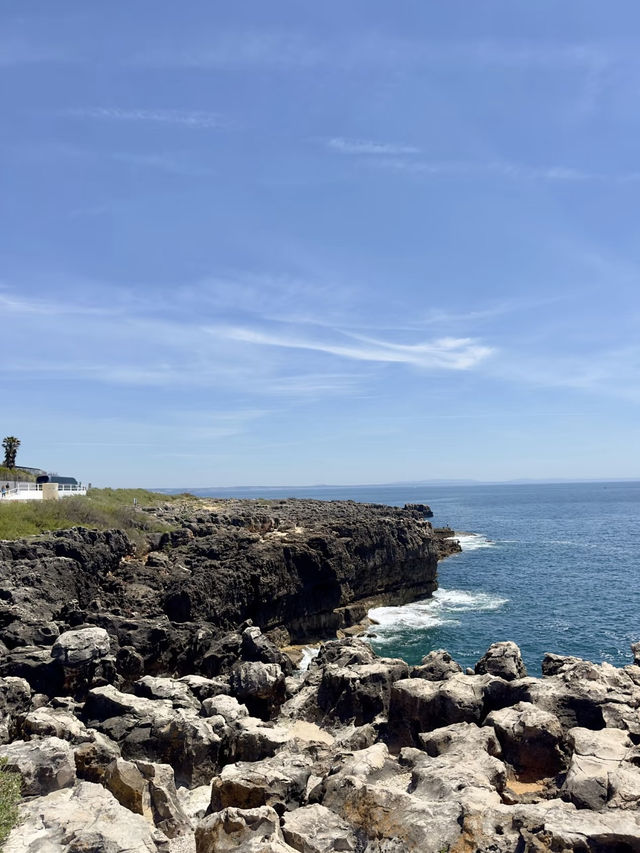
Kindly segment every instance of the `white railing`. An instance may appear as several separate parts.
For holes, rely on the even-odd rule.
[[[3,499],[12,501],[19,500],[41,500],[43,496],[42,484],[30,482],[17,483],[6,491]],[[87,494],[87,487],[82,484],[67,484],[59,483],[57,491],[57,497],[83,496]]]

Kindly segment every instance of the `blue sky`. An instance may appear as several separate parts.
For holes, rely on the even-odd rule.
[[[297,0],[171,3],[161,0],[103,4],[22,1],[0,10],[2,194],[0,204],[1,432],[22,438],[19,460],[104,485],[189,486],[382,482],[439,478],[639,477],[640,266],[640,9],[636,1],[524,0],[301,3]]]

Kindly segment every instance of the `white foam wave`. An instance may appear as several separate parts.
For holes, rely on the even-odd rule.
[[[299,664],[298,669],[302,671],[307,671],[312,660],[318,656],[319,652],[319,648],[311,647],[304,647],[302,650],[302,657]]]
[[[451,537],[459,542],[463,551],[470,551],[495,547],[496,543],[487,538],[484,534],[476,533],[465,533],[456,533],[454,537]]]
[[[500,609],[509,599],[482,592],[438,589],[431,598],[401,606],[372,608],[368,614],[374,624],[371,629],[378,643],[392,643],[402,634],[414,630],[423,630],[449,624],[459,624],[458,614],[470,611],[491,611]]]

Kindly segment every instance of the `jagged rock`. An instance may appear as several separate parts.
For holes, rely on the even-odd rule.
[[[375,850],[416,851],[423,853],[437,853],[454,846],[460,837],[461,807],[459,803],[443,801],[430,802],[412,794],[384,778],[367,782],[360,773],[352,774],[345,771],[327,778],[323,804],[352,825],[363,836],[373,842]]]
[[[640,719],[637,710],[640,705],[640,686],[637,667],[618,669],[607,663],[596,664],[576,658],[547,655],[543,663],[544,678],[529,680],[526,700],[556,715],[565,731],[576,726],[597,730],[607,727],[624,729],[640,737]]]
[[[485,692],[493,679],[492,675],[468,676],[457,672],[445,681],[433,682],[418,678],[401,679],[392,685],[389,712],[389,725],[393,740],[400,745],[409,745],[417,743],[417,734],[459,722],[480,722],[485,712]]]
[[[83,665],[109,655],[111,643],[108,633],[103,628],[91,627],[64,632],[56,639],[52,647],[51,652],[52,658],[67,667],[75,667]]]
[[[484,724],[493,726],[501,745],[504,759],[511,764],[522,779],[538,779],[556,775],[565,763],[561,748],[563,734],[558,717],[524,701],[512,707],[490,712]]]
[[[86,781],[102,784],[107,769],[114,760],[121,757],[119,746],[109,738],[100,732],[89,730],[92,737],[91,742],[83,743],[74,750],[74,757],[77,777]]]
[[[357,853],[359,848],[357,838],[351,826],[346,822],[327,808],[319,804],[314,804],[288,812],[284,816],[282,829],[285,841],[300,853],[332,853],[332,851],[345,851],[345,853]]]
[[[248,717],[249,713],[247,707],[239,702],[235,697],[222,694],[205,699],[202,704],[201,712],[204,717],[222,716],[227,724],[235,723],[238,719]]]
[[[5,680],[10,677],[15,677],[26,681],[34,692],[51,696],[60,695],[63,689],[64,679],[63,668],[51,659],[51,649],[35,646],[26,646],[13,649],[0,658],[0,676]]]
[[[631,752],[633,745],[625,730],[607,729],[595,732],[587,729],[576,727],[567,732],[567,741],[572,754],[570,764],[562,790],[578,807],[598,810],[604,808],[614,789],[611,777]],[[628,783],[635,780],[618,777],[618,790],[628,789]],[[638,776],[634,767],[633,776]],[[619,795],[618,802],[625,798]]]
[[[266,805],[273,807],[280,813],[289,808],[296,808],[302,801],[313,766],[313,761],[309,756],[302,754],[294,755],[281,752],[276,757],[255,763],[240,762],[225,766],[218,777],[213,780],[211,790],[210,812],[216,812],[230,806],[246,809],[251,809]]]
[[[0,679],[0,743],[8,743],[17,736],[18,722],[21,715],[28,711],[32,700],[32,692],[28,682],[24,678],[9,677]]]
[[[242,703],[246,704],[251,714],[269,720],[285,700],[285,678],[280,666],[276,664],[266,664],[258,661],[237,663],[232,669],[230,675],[230,685],[231,691]]]
[[[291,659],[277,648],[273,642],[261,632],[260,628],[256,626],[249,626],[242,632],[241,655],[245,661],[255,661],[278,664],[285,675],[291,675],[293,671],[293,665]]]
[[[22,735],[28,739],[35,737],[46,737],[53,736],[77,744],[93,741],[93,736],[73,712],[62,708],[56,708],[44,706],[29,712],[22,720],[21,729]]]
[[[604,851],[640,851],[640,823],[636,815],[617,810],[600,813],[582,809],[576,810],[574,806],[556,800],[534,806],[522,806],[514,808],[512,818],[513,825],[517,828],[522,839],[530,850],[579,851],[591,850]]]
[[[452,676],[453,674],[462,672],[462,668],[457,662],[453,660],[450,654],[445,650],[440,649],[432,651],[422,658],[421,664],[412,668],[410,674],[412,678],[422,678],[431,681],[442,681]]]
[[[121,646],[118,651],[116,657],[116,667],[119,674],[129,683],[138,679],[144,674],[145,664],[143,656],[132,646]]]
[[[148,785],[136,764],[117,757],[106,769],[103,779],[103,784],[121,804],[134,813],[144,816],[147,820],[152,821],[151,799]]]
[[[214,679],[192,674],[181,677],[179,681],[187,685],[196,698],[201,702],[209,698],[223,694],[228,695],[230,692],[228,681],[222,678]]]
[[[631,650],[633,655],[634,661],[634,665],[640,666],[640,642],[636,642],[631,644]]]
[[[493,728],[488,725],[480,727],[472,723],[457,723],[426,733],[420,733],[419,738],[420,746],[428,755],[434,757],[448,753],[453,753],[461,755],[468,755],[478,751],[483,751],[492,756],[500,757],[502,753],[499,741]]]
[[[185,682],[169,678],[164,678],[149,676],[145,676],[133,685],[136,696],[152,699],[165,699],[171,702],[174,708],[188,708],[200,710],[200,703],[195,697]]]
[[[182,808],[192,826],[196,826],[198,821],[205,817],[209,808],[211,797],[211,784],[198,786],[192,789],[181,787],[177,788],[178,797]]]
[[[267,806],[244,810],[237,808],[227,808],[209,816],[200,822],[196,830],[196,853],[261,853],[295,853],[294,849],[284,842],[277,811]]]
[[[136,766],[147,782],[150,797],[154,823],[167,837],[172,838],[185,834],[190,828],[190,821],[184,810],[176,789],[173,769],[168,765],[141,761],[137,761]]]
[[[221,740],[209,722],[192,709],[174,708],[168,700],[154,700],[122,693],[110,686],[90,690],[84,710],[84,714],[91,727],[99,730],[120,744],[123,757],[130,759],[145,759],[169,764],[174,768],[177,780],[182,784],[195,785],[209,780],[217,771]]]
[[[273,756],[275,752],[289,741],[290,736],[289,729],[269,723],[254,717],[247,717],[237,719],[237,729],[232,746],[233,756],[237,761],[258,761]]]
[[[411,766],[411,793],[428,801],[449,801],[461,803],[466,810],[475,809],[483,809],[491,805],[497,805],[501,803],[500,793],[504,790],[507,780],[506,768],[502,761],[491,755],[478,742],[476,750],[469,752],[461,746],[453,746],[432,759],[419,750],[408,748],[402,750],[400,756],[401,763]]]
[[[55,737],[49,737],[39,740],[27,741],[17,741],[0,747],[0,757],[6,758],[6,769],[20,773],[22,777],[22,796],[41,796],[60,789],[72,786],[77,781],[73,753],[70,746],[67,742]]]
[[[528,676],[527,671],[522,659],[520,649],[515,643],[508,641],[493,643],[484,655],[477,663],[475,667],[476,674],[490,674],[510,681]]]
[[[4,853],[36,853],[99,853],[170,853],[170,846],[166,837],[141,816],[133,813],[119,804],[109,791],[99,785],[88,782],[80,782],[74,787],[52,792],[46,796],[24,801],[20,807],[20,821],[10,834],[4,848]]]
[[[341,666],[334,664],[325,664],[318,694],[318,705],[329,715],[344,721],[352,720],[359,726],[373,721],[378,717],[386,716],[388,712],[391,689],[393,683],[408,676],[408,666],[403,660],[379,659],[376,663]]]

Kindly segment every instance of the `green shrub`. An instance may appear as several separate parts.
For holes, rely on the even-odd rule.
[[[0,759],[0,844],[5,841],[11,830],[16,824],[18,819],[19,813],[18,805],[20,800],[21,780],[20,774],[5,770],[6,759]]]
[[[116,528],[124,530],[136,541],[140,541],[145,533],[165,530],[169,527],[143,509],[175,501],[176,497],[152,492],[141,489],[107,489],[91,489],[86,496],[63,497],[56,501],[43,500],[25,501],[0,501],[0,539],[12,539],[35,535],[50,531],[79,526],[103,530]]]
[[[18,467],[11,469],[4,466],[0,466],[0,483],[5,483],[11,481],[35,482],[36,478],[34,474],[24,470]]]

